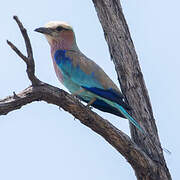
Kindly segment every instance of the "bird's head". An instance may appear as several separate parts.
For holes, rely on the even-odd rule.
[[[42,27],[35,29],[35,31],[40,33],[44,34],[47,39],[49,44],[50,44],[51,48],[56,49],[61,49],[74,50],[78,49],[76,43],[74,32],[71,26],[68,24],[64,22],[60,21],[50,21],[43,27]]]

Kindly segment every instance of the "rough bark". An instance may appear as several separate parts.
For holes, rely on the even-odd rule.
[[[133,165],[131,164],[135,171],[137,178],[142,180],[153,179],[160,180],[171,179],[171,177],[164,158],[163,153],[158,135],[157,127],[156,126],[149,97],[138,60],[138,59],[128,27],[128,26],[124,17],[121,5],[119,0],[92,0],[94,4],[100,21],[103,29],[106,41],[107,41],[111,57],[115,65],[116,70],[118,75],[119,82],[123,93],[126,97],[133,110],[132,114],[144,129],[147,134],[148,138],[143,136],[134,126],[130,125],[131,129],[131,134],[132,138],[137,145],[155,162],[158,167],[158,171],[153,171],[153,167],[150,168],[150,172],[154,174],[150,177],[149,174],[144,174],[144,168],[140,169],[136,164]]]

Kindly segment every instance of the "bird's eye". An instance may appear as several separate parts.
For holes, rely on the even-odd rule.
[[[60,32],[61,31],[64,29],[60,26],[59,26],[55,29]]]

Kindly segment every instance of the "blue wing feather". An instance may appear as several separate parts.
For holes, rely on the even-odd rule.
[[[128,104],[124,102],[123,97],[122,95],[117,93],[115,90],[111,89],[106,89],[108,90],[98,88],[96,87],[91,87],[89,88],[85,86],[81,86],[85,89],[101,97],[105,98],[118,104],[128,110],[132,110],[132,109]]]
[[[119,110],[108,104],[102,100],[100,99],[96,99],[91,106],[92,106],[97,109],[102,110],[100,111],[106,112],[119,116],[119,117],[126,118]],[[80,99],[87,103],[90,102],[86,100],[81,97],[79,97]]]

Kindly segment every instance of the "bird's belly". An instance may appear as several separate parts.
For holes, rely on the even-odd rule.
[[[63,85],[72,93],[74,93],[81,89],[81,87],[77,84],[74,83],[69,77],[63,76]]]
[[[82,92],[79,94],[78,95],[78,91],[82,89],[82,87],[75,83],[68,77],[64,76],[63,79],[63,84],[72,94],[74,93],[81,97],[83,99],[87,101],[89,101],[94,97],[95,97],[93,93],[86,91]]]

